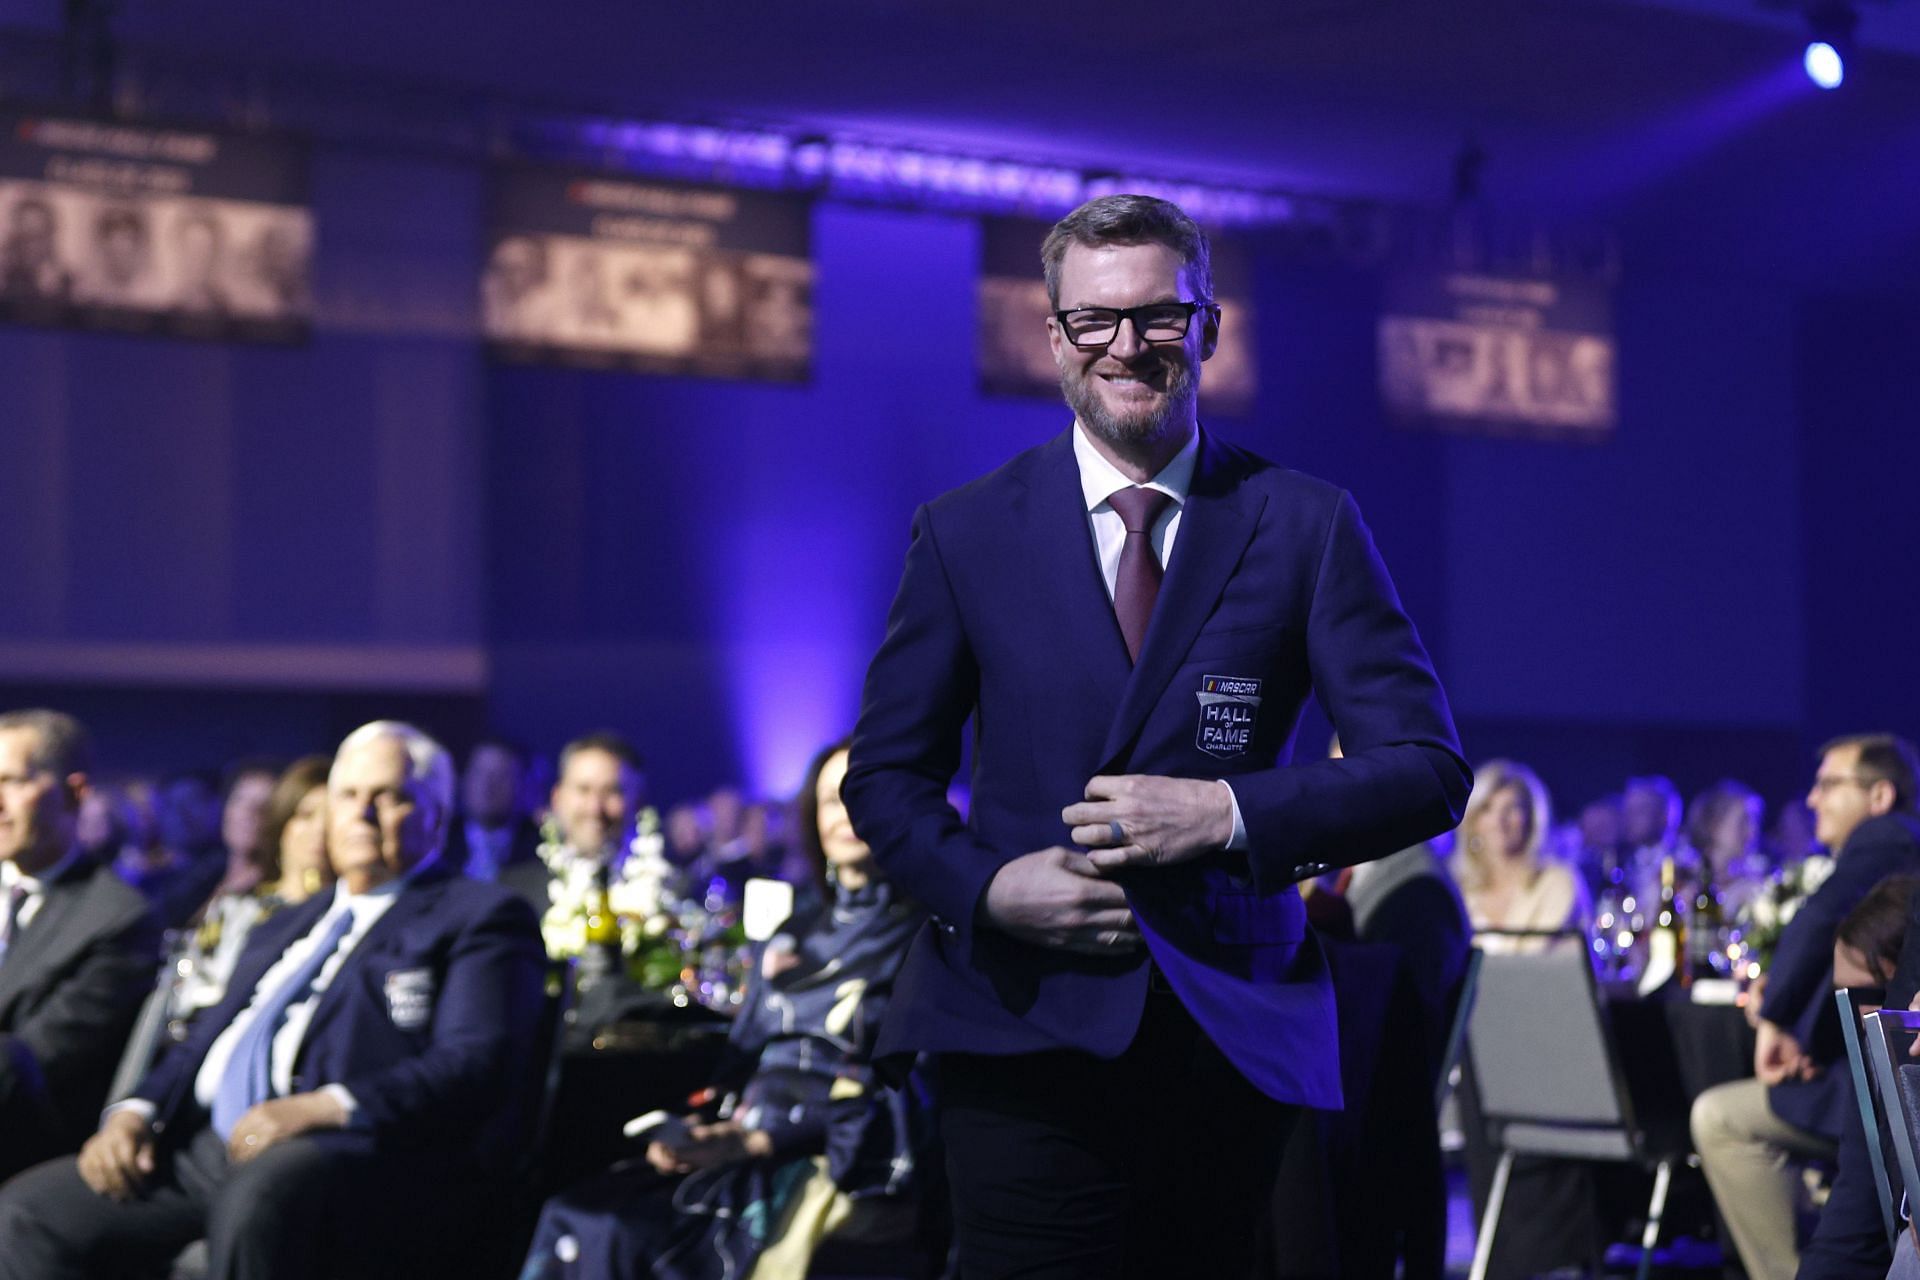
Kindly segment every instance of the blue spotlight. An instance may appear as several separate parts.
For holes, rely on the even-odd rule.
[[[1815,85],[1824,90],[1834,90],[1843,83],[1845,76],[1844,61],[1840,52],[1834,45],[1823,40],[1810,42],[1806,48],[1804,58],[1805,72]]]

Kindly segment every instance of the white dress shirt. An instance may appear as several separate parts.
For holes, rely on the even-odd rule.
[[[8,939],[9,945],[38,913],[44,902],[45,886],[56,881],[79,856],[78,850],[71,850],[56,863],[38,876],[29,875],[21,871],[11,859],[0,863],[0,913],[17,887],[25,890],[25,895],[13,919]]]
[[[1135,482],[1118,470],[1093,444],[1085,426],[1076,421],[1073,437],[1073,447],[1090,527],[1106,591],[1110,602],[1115,594],[1119,560],[1127,533],[1123,517],[1107,501],[1115,491],[1133,486]],[[1172,499],[1155,521],[1150,536],[1152,550],[1163,568],[1169,564],[1196,466],[1200,435],[1198,427],[1180,451],[1144,486],[1165,493]],[[1220,783],[1227,788],[1232,806],[1233,831],[1226,848],[1237,851],[1247,849],[1248,837],[1238,802],[1230,783],[1221,778]]]
[[[350,912],[354,921],[329,959],[323,964],[306,998],[289,1005],[271,1046],[270,1079],[276,1098],[293,1093],[293,1075],[301,1046],[318,1004],[352,951],[393,904],[412,873],[359,894],[350,893],[344,880],[336,883],[333,903],[305,935],[291,943],[255,986],[252,999],[212,1043],[195,1080],[195,1100],[210,1110],[226,1068],[241,1037],[257,1016],[263,996],[273,994],[308,960],[341,912]],[[336,1084],[323,1090],[334,1094],[350,1113],[355,1109],[350,1093]]]

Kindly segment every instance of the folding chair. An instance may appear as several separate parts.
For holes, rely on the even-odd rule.
[[[1652,1170],[1654,1179],[1636,1276],[1647,1280],[1674,1167],[1685,1158],[1683,1150],[1657,1142],[1636,1120],[1585,948],[1569,946],[1538,954],[1485,956],[1479,972],[1477,997],[1468,1026],[1469,1052],[1490,1140],[1500,1155],[1476,1244],[1470,1280],[1485,1280],[1514,1162],[1520,1156],[1628,1163]]]
[[[1920,1060],[1908,1055],[1920,1029],[1920,1013],[1903,1010],[1883,1009],[1861,1020],[1862,1036],[1887,1119],[1902,1176],[1910,1195],[1920,1184],[1920,1155],[1917,1151],[1916,1124],[1920,1124]]]
[[[1835,992],[1855,1096],[1864,1130],[1883,1225],[1888,1235],[1890,1247],[1897,1244],[1899,1226],[1881,1138],[1880,1113],[1887,1109],[1885,1100],[1877,1091],[1870,1078],[1870,1068],[1863,1040],[1858,1005],[1865,991],[1843,988]],[[1878,992],[1873,1004],[1884,998],[1884,992]]]
[[[1477,947],[1470,949],[1466,968],[1462,977],[1438,1072],[1435,1095],[1436,1115],[1445,1107],[1446,1100],[1454,1085],[1454,1075],[1466,1044],[1467,1029],[1476,998],[1480,972],[1486,954]]]

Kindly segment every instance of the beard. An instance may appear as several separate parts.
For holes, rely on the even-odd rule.
[[[1130,449],[1160,441],[1194,419],[1198,382],[1193,365],[1188,360],[1162,358],[1157,363],[1140,360],[1131,371],[1146,374],[1164,368],[1167,388],[1157,405],[1146,405],[1116,414],[1103,403],[1094,384],[1098,376],[1089,368],[1061,371],[1062,395],[1081,423],[1097,436],[1120,449]]]

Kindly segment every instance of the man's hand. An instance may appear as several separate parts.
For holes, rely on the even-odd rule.
[[[1121,955],[1140,945],[1139,933],[1121,887],[1102,877],[1083,854],[1058,846],[1017,857],[1000,868],[986,890],[984,904],[989,922],[999,930],[1033,945],[1097,955]]]
[[[771,1138],[764,1132],[746,1129],[733,1121],[690,1126],[685,1140],[674,1143],[656,1140],[648,1145],[646,1157],[650,1165],[663,1174],[683,1174],[770,1155],[773,1151]]]
[[[1809,1078],[1814,1069],[1796,1039],[1781,1027],[1763,1019],[1758,1026],[1755,1055],[1755,1075],[1764,1084],[1771,1086],[1789,1079]]]
[[[95,1193],[123,1202],[137,1196],[154,1170],[154,1134],[149,1121],[138,1112],[130,1109],[115,1112],[104,1119],[100,1128],[83,1146],[78,1157],[78,1171],[85,1182]]]
[[[275,1145],[313,1130],[342,1128],[348,1120],[347,1112],[333,1096],[325,1092],[315,1091],[257,1103],[241,1116],[229,1137],[229,1156],[236,1163],[243,1163],[260,1155]]]
[[[1767,979],[1764,973],[1751,981],[1746,993],[1746,1002],[1744,1010],[1748,1025],[1757,1030],[1761,1024],[1760,1009],[1764,1001]]]
[[[1064,808],[1062,815],[1076,843],[1091,850],[1088,856],[1093,866],[1105,872],[1124,867],[1162,865],[1181,862],[1226,847],[1233,833],[1233,804],[1230,790],[1217,781],[1137,775],[1115,777],[1097,776],[1088,782],[1084,801]]]

